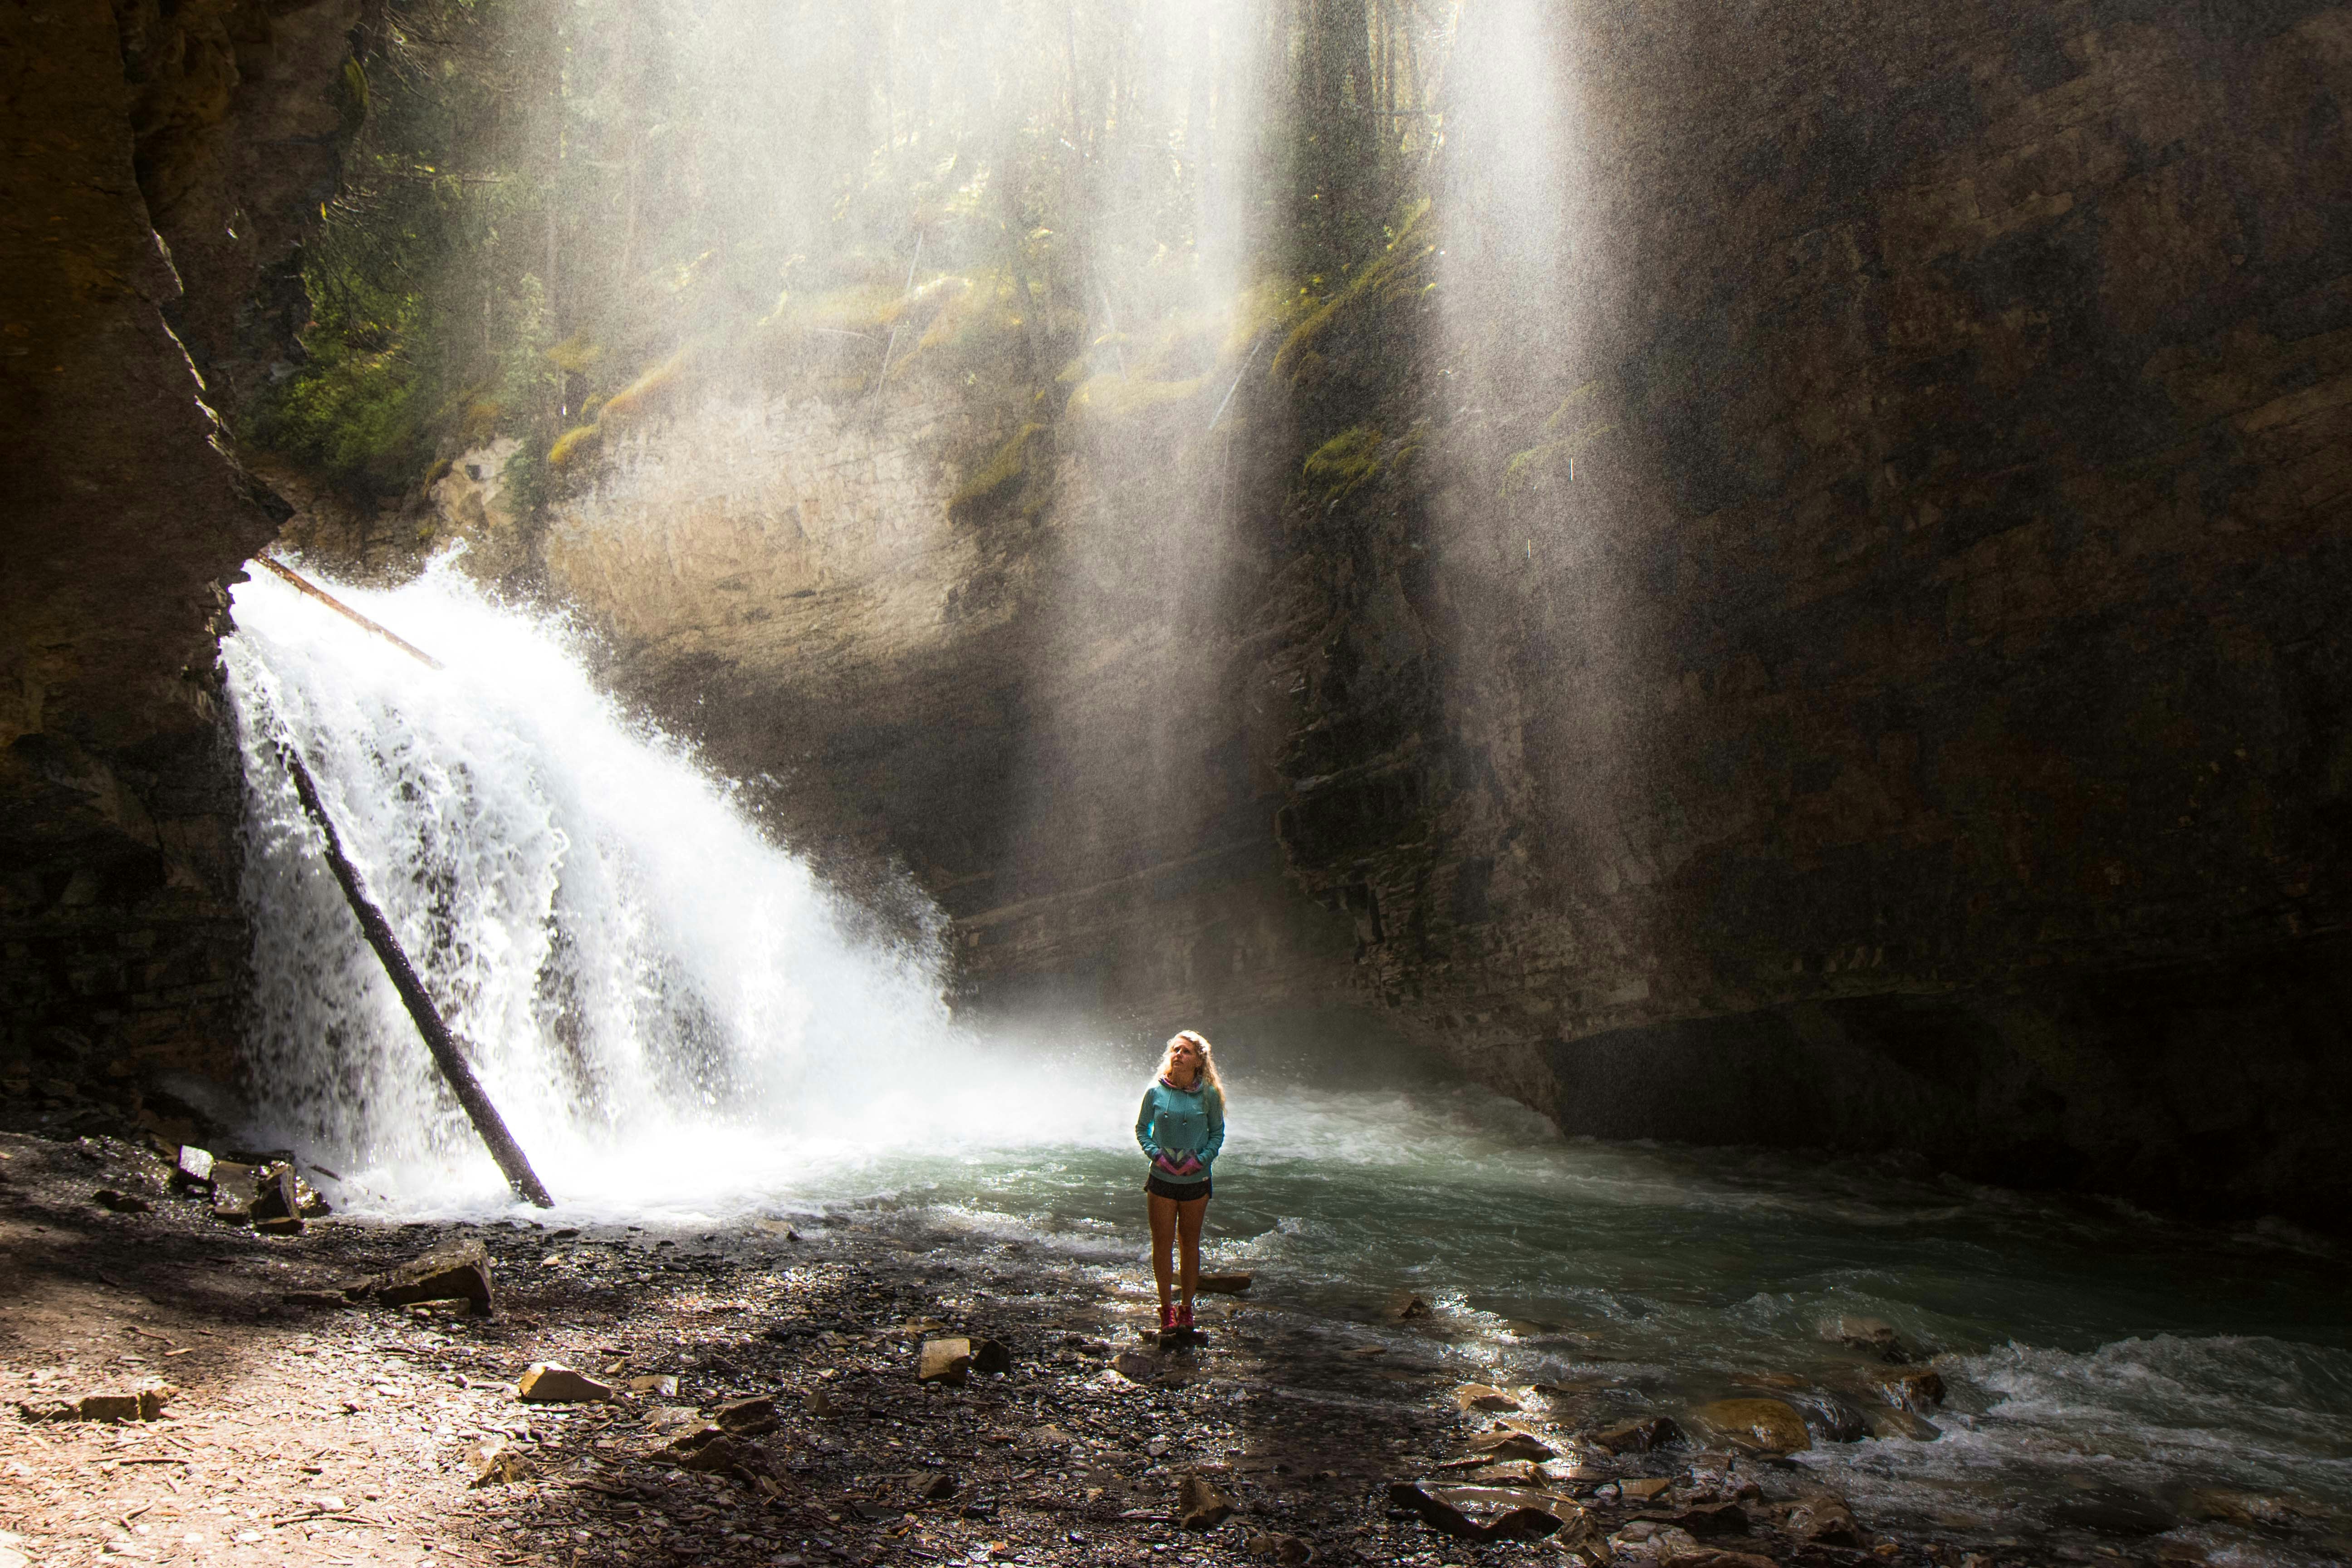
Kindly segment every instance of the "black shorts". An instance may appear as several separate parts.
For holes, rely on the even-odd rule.
[[[1207,1177],[1195,1182],[1175,1182],[1164,1178],[1155,1172],[1148,1178],[1145,1190],[1150,1194],[1182,1203],[1207,1199],[1211,1194],[1212,1183]]]

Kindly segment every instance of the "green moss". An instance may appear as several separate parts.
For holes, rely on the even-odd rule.
[[[1512,455],[1505,463],[1497,495],[1505,501],[1547,491],[1573,479],[1573,459],[1601,437],[1615,429],[1615,424],[1597,417],[1598,382],[1589,382],[1571,392],[1545,421],[1542,431],[1552,437]]]
[[[1067,406],[1072,415],[1102,422],[1122,421],[1151,410],[1186,403],[1201,396],[1210,386],[1213,378],[1205,374],[1179,381],[1160,381],[1114,373],[1089,377],[1071,395]]]
[[[581,425],[565,431],[550,447],[547,456],[548,466],[560,469],[568,466],[600,447],[604,434],[598,426]]]
[[[1269,372],[1276,380],[1293,381],[1337,326],[1369,311],[1417,297],[1433,285],[1426,277],[1425,262],[1437,247],[1420,233],[1430,205],[1425,198],[1412,205],[1390,243],[1345,286],[1305,317],[1287,336]]]
[[[1358,425],[1332,437],[1306,458],[1301,475],[1326,500],[1336,500],[1379,476],[1383,437],[1380,429]]]
[[[950,520],[961,523],[975,521],[1009,504],[1029,472],[1029,453],[1034,439],[1046,429],[1043,424],[1027,422],[986,461],[963,481],[947,504]]]

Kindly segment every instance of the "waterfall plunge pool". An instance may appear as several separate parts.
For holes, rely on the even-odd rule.
[[[247,1053],[265,1135],[348,1175],[335,1197],[361,1216],[489,1218],[519,1214],[444,1089],[333,884],[272,749],[281,738],[302,747],[345,842],[560,1205],[551,1224],[688,1228],[832,1212],[898,1232],[952,1268],[1042,1255],[1110,1286],[1144,1278],[1133,1103],[1147,1065],[1087,1044],[992,1040],[958,1026],[941,1005],[935,939],[885,932],[759,832],[688,752],[602,697],[565,626],[498,605],[446,563],[396,591],[332,590],[447,665],[436,673],[272,579],[240,585],[226,655],[249,783],[245,896],[257,919],[256,1011]],[[2113,1208],[1784,1156],[1567,1142],[1516,1106],[1396,1061],[1306,1062],[1261,1046],[1232,1073],[1232,1132],[1209,1222],[1208,1266],[1253,1271],[1258,1308],[1444,1357],[1466,1380],[1564,1389],[1580,1424],[1760,1393],[1838,1395],[1868,1417],[1874,1435],[1793,1456],[1866,1521],[2088,1557],[2105,1544],[2221,1563],[2322,1563],[2352,1555],[2352,1339],[2337,1255],[2275,1227],[2217,1234]],[[1945,1403],[1906,1421],[1867,1408],[1881,1364],[1823,1331],[1862,1318],[1882,1321],[1944,1383]],[[1430,1318],[1393,1321],[1395,1292],[1432,1302]]]

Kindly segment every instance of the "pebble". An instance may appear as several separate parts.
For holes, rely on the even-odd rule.
[[[615,1391],[609,1385],[557,1363],[535,1363],[527,1369],[518,1383],[519,1398],[530,1403],[592,1403],[610,1400]]]

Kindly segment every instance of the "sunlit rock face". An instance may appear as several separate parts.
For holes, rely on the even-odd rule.
[[[10,125],[0,175],[0,415],[12,446],[0,487],[7,568],[0,576],[0,903],[7,1009],[4,1076],[136,1087],[143,1063],[229,1071],[246,930],[233,904],[236,772],[216,723],[214,636],[222,581],[269,537],[285,510],[233,468],[211,407],[263,368],[298,321],[272,315],[257,289],[335,186],[343,74],[359,0],[253,4],[15,6],[0,21],[0,68]]]
[[[1357,917],[1363,978],[1423,1038],[1577,1131],[1920,1150],[1983,1174],[2340,1215],[2351,1057],[2343,1048],[2352,654],[2339,610],[2352,562],[2352,215],[2325,195],[2351,180],[2352,11],[2314,3],[2196,18],[2116,4],[2016,9],[1967,4],[1743,14],[1579,5],[1540,35],[1558,100],[1554,250],[1454,275],[1449,363],[1487,416],[1454,416],[1444,463],[1318,537],[1324,612],[1297,643],[1320,729],[1296,758],[1284,835],[1302,883]],[[1516,353],[1496,323],[1521,322],[1544,353]]]

